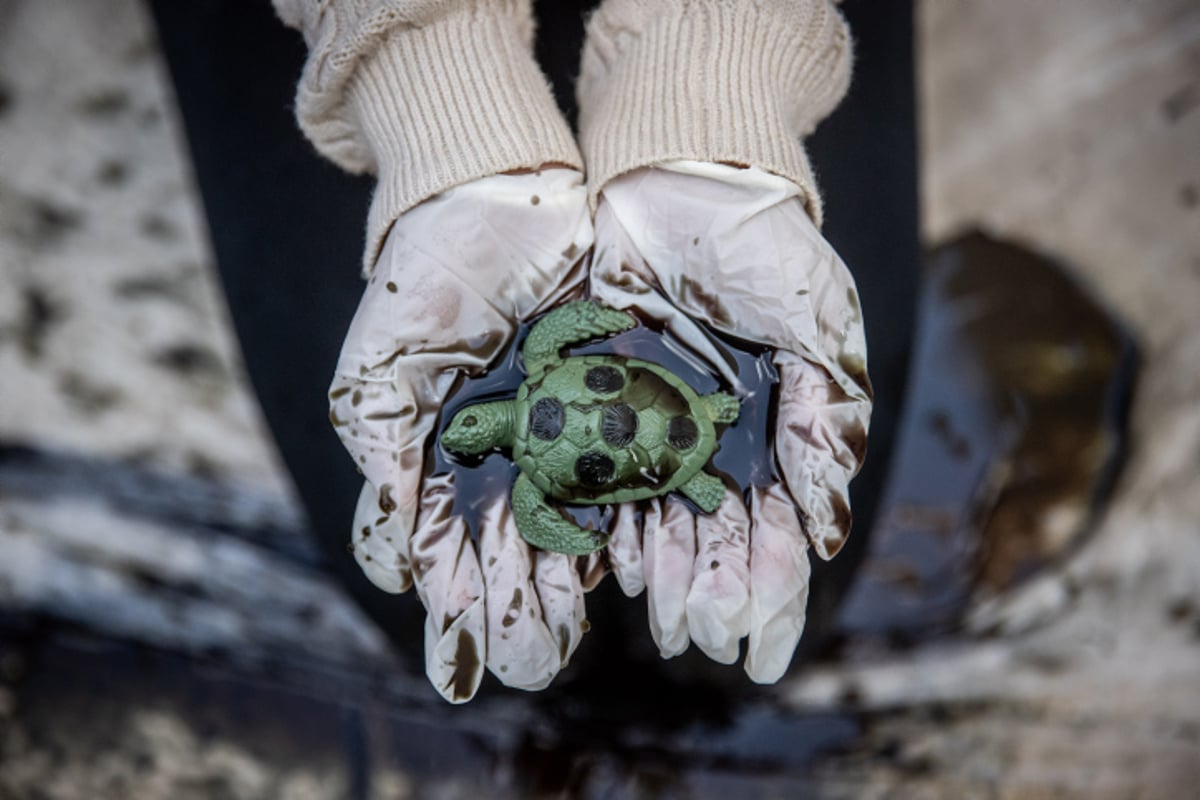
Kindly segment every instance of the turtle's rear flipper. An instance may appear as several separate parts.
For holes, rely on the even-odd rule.
[[[530,544],[541,549],[571,555],[587,555],[607,545],[610,536],[600,532],[584,530],[547,504],[545,496],[523,472],[518,477],[512,491],[512,508],[517,527],[523,538]]]
[[[634,327],[637,323],[629,314],[602,306],[592,301],[575,301],[561,306],[549,312],[536,323],[526,338],[522,350],[527,372],[532,376],[544,363],[557,359],[561,350],[566,346],[617,333]]]
[[[708,411],[709,418],[715,423],[731,424],[738,419],[741,402],[735,397],[727,393],[719,392],[700,398]]]
[[[679,491],[691,500],[704,511],[710,513],[716,510],[720,505],[726,493],[726,488],[724,484],[719,478],[701,470],[679,487]]]

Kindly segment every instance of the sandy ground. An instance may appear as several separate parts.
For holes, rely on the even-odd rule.
[[[787,703],[806,709],[837,707],[849,697],[875,720],[860,748],[820,767],[818,779],[829,796],[980,797],[1181,797],[1200,780],[1200,389],[1200,9],[1186,0],[1025,3],[923,1],[918,18],[924,237],[931,246],[976,225],[1064,260],[1124,318],[1140,339],[1144,367],[1131,416],[1132,449],[1112,503],[1089,541],[1061,565],[979,613],[990,633],[967,642],[920,647],[903,655],[856,653],[842,663],[810,670],[782,689]],[[296,521],[294,501],[246,386],[221,300],[166,78],[145,10],[134,0],[66,4],[8,0],[0,6],[0,442],[145,467],[152,472],[221,483],[239,519]],[[131,588],[112,579],[110,567],[152,569],[163,548],[210,547],[203,535],[162,524],[133,526],[108,504],[87,498],[47,507],[0,498],[0,607],[58,614],[85,625],[105,626],[104,604]],[[270,643],[309,629],[313,644],[386,660],[381,642],[360,614],[300,561],[280,566],[254,541],[228,544],[224,581],[184,562],[180,573],[200,587],[191,618],[224,620],[171,641],[155,618],[123,619],[116,632],[183,649],[211,647],[246,636],[246,615],[222,600],[232,587],[273,573],[268,589],[291,623],[253,635]],[[186,721],[139,711],[112,739],[160,743],[166,767],[145,777],[139,796],[172,796],[200,773],[225,775],[231,796],[340,796],[344,777],[283,768],[241,751],[196,743]],[[45,783],[50,764],[22,734],[11,695],[0,686],[1,798]],[[287,599],[300,586],[316,586],[325,626]],[[89,776],[121,774],[127,766],[93,753]],[[402,776],[381,778],[382,797],[408,793]],[[50,796],[70,796],[69,782]]]

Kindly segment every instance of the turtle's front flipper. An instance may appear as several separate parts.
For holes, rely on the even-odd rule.
[[[617,333],[634,327],[637,323],[629,314],[602,306],[592,301],[577,301],[562,305],[543,316],[534,326],[526,338],[522,350],[527,373],[534,375],[543,364],[559,358],[559,352],[568,345]]]
[[[541,549],[571,555],[587,555],[607,545],[609,536],[600,532],[584,530],[547,504],[545,494],[523,473],[518,476],[512,491],[512,508],[517,527],[523,538],[530,544]]]
[[[740,401],[735,397],[727,393],[719,392],[701,398],[711,420],[715,423],[731,424],[738,418],[740,411]]]
[[[680,491],[704,511],[710,513],[716,510],[720,505],[726,493],[726,487],[720,479],[702,470],[679,487]]]

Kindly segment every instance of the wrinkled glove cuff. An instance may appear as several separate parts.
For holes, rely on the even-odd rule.
[[[851,44],[844,20],[828,0],[803,0],[796,2],[693,0],[650,2],[643,0],[608,0],[590,21],[578,90],[580,106],[580,141],[589,171],[589,195],[594,209],[600,189],[612,179],[633,169],[678,159],[745,164],[788,178],[803,188],[807,212],[820,225],[821,203],[809,160],[800,141],[836,106],[845,92],[850,79]]]
[[[478,10],[442,18],[422,27],[397,27],[380,43],[375,53],[361,64],[349,85],[349,103],[370,153],[366,170],[377,172],[379,180],[369,214],[363,270],[370,273],[392,222],[411,207],[451,188],[489,175],[556,162],[582,169],[582,161],[571,134],[556,105],[549,86],[532,57],[522,20],[493,10]]]

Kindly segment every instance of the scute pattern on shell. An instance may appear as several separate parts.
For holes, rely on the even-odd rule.
[[[629,405],[625,403],[619,403],[604,408],[602,413],[601,434],[604,441],[613,447],[625,447],[633,442],[639,427],[639,418],[637,412]]]
[[[517,415],[528,419],[526,435],[518,434],[513,456],[522,470],[546,495],[569,502],[584,503],[620,502],[654,496],[676,488],[705,466],[715,447],[716,433],[701,399],[686,383],[657,365],[619,356],[577,356],[552,363],[523,384],[517,398],[520,409],[551,408],[547,400],[563,410],[560,436],[545,440],[534,428],[542,412],[528,411]]]
[[[668,424],[667,435],[668,444],[673,448],[680,451],[687,451],[696,445],[699,434],[699,430],[694,419],[687,416],[679,416],[671,419]]]
[[[575,465],[575,471],[581,483],[585,485],[595,487],[604,486],[612,479],[615,468],[613,460],[605,454],[590,451],[580,456]]]
[[[585,378],[585,385],[592,391],[599,393],[608,394],[619,391],[624,385],[624,378],[621,371],[611,366],[602,365],[588,369]]]
[[[542,397],[537,400],[529,410],[529,426],[530,432],[534,437],[547,441],[551,441],[555,439],[561,434],[565,419],[565,411],[561,403],[557,399],[550,397]]]

